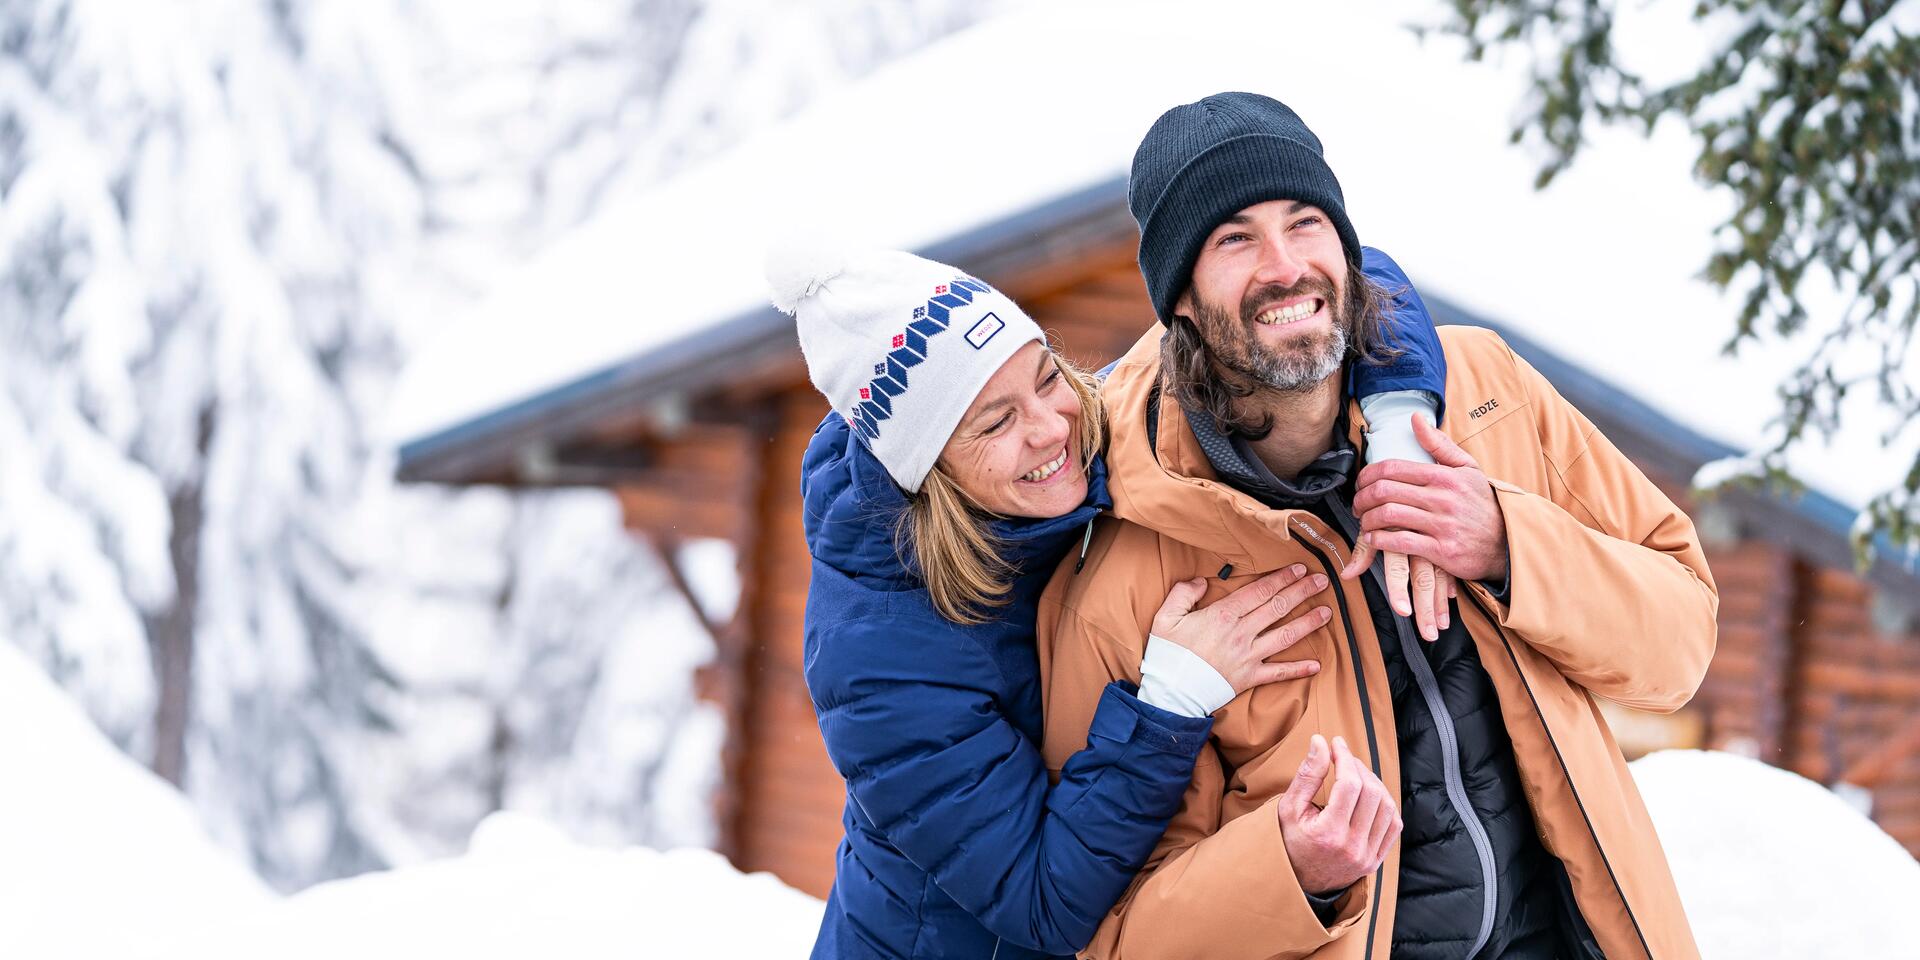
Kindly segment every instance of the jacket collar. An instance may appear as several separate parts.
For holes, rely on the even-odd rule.
[[[1299,558],[1288,542],[1301,533],[1316,531],[1308,511],[1297,508],[1272,508],[1227,481],[1208,456],[1178,403],[1151,403],[1157,421],[1150,441],[1147,420],[1151,396],[1158,388],[1161,373],[1160,348],[1163,327],[1151,328],[1116,365],[1103,390],[1109,421],[1108,463],[1115,516],[1215,555],[1243,570],[1272,570]],[[1349,449],[1358,448],[1358,433],[1365,425],[1350,400],[1346,415]],[[1311,537],[1320,548],[1333,548],[1335,562],[1345,562],[1345,546],[1332,547],[1318,531]]]
[[[802,486],[805,537],[812,557],[854,579],[873,579],[892,587],[913,588],[922,582],[901,555],[898,534],[900,519],[907,506],[906,495],[838,413],[832,413],[817,427],[802,461]],[[990,529],[1003,545],[1002,556],[1023,573],[1053,564],[1099,512],[1110,509],[1107,465],[1101,457],[1090,462],[1088,496],[1079,507],[1063,516],[1043,519],[1005,518],[992,522]]]
[[[1258,499],[1270,507],[1311,509],[1328,495],[1345,486],[1352,474],[1356,455],[1355,447],[1345,438],[1346,418],[1343,410],[1335,425],[1336,444],[1309,463],[1295,478],[1280,478],[1260,460],[1245,437],[1223,433],[1211,417],[1202,412],[1182,407],[1186,420],[1205,456],[1223,482]]]

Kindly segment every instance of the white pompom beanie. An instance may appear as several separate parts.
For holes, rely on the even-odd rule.
[[[962,417],[986,382],[1026,343],[1044,338],[1039,326],[1009,298],[960,270],[900,251],[857,251],[816,240],[786,243],[771,250],[765,267],[774,305],[795,318],[798,336],[812,383],[848,422],[903,489],[917,491]]]

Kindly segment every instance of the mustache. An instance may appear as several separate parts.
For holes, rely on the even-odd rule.
[[[1334,291],[1330,282],[1323,277],[1310,276],[1302,278],[1291,285],[1270,284],[1251,291],[1244,297],[1241,306],[1241,320],[1251,324],[1258,315],[1278,303],[1300,296],[1316,296],[1332,307],[1335,302]]]

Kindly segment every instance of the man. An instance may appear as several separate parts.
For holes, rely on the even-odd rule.
[[[1318,140],[1288,107],[1265,97],[1232,92],[1169,110],[1150,130],[1134,158],[1129,201],[1142,233],[1139,262],[1162,324],[1119,361],[1106,382],[1114,515],[1051,583],[1039,616],[1050,767],[1081,747],[1102,685],[1132,675],[1168,588],[1196,578],[1193,600],[1213,599],[1260,573],[1299,563],[1325,579],[1326,625],[1282,656],[1319,661],[1317,675],[1243,694],[1221,709],[1182,808],[1127,895],[1105,920],[1087,955],[1124,958],[1696,957],[1666,858],[1595,698],[1666,712],[1684,705],[1700,683],[1715,645],[1717,594],[1690,520],[1492,332],[1456,326],[1440,331],[1448,368],[1446,430],[1415,424],[1435,463],[1382,462],[1353,473],[1362,424],[1344,388],[1343,367],[1392,356],[1379,317],[1389,296],[1361,275],[1359,243]],[[1458,580],[1457,597],[1430,641],[1386,602],[1376,550],[1423,556]]]

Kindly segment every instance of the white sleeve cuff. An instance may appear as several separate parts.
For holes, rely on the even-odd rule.
[[[1142,666],[1142,679],[1137,699],[1156,707],[1191,718],[1206,718],[1233,699],[1235,695],[1232,685],[1203,658],[1175,642],[1150,634]]]
[[[1433,463],[1432,457],[1418,441],[1410,419],[1416,414],[1423,417],[1430,426],[1436,423],[1437,398],[1427,390],[1399,390],[1365,396],[1360,399],[1360,405],[1368,426],[1366,460],[1370,464],[1392,459],[1406,460],[1421,463]]]

